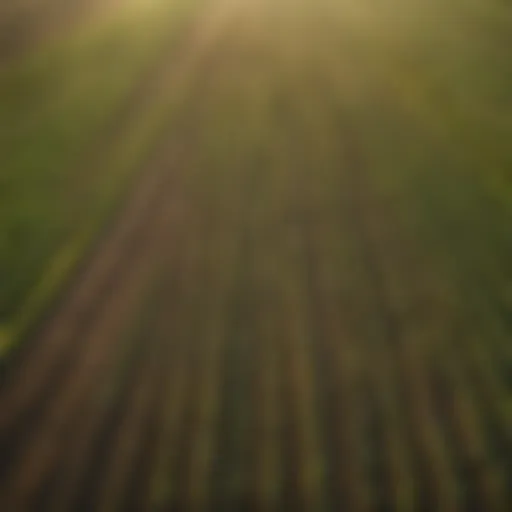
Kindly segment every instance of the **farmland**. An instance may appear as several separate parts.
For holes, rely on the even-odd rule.
[[[289,511],[506,511],[512,509],[512,202],[512,10],[508,2],[476,0],[193,0],[122,0],[103,2],[18,1],[0,14],[11,35],[0,41],[0,408],[0,511],[234,510]]]

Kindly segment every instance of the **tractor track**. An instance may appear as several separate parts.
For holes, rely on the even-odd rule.
[[[185,225],[180,209],[186,195],[179,185],[179,175],[188,164],[182,153],[189,143],[179,135],[170,145],[166,140],[158,153],[145,164],[131,196],[111,228],[103,234],[99,242],[42,326],[15,357],[4,374],[0,397],[0,447],[2,454],[0,469],[0,503],[5,510],[53,510],[52,493],[58,481],[59,468],[65,468],[66,453],[73,450],[75,433],[84,432],[82,452],[97,443],[93,450],[109,445],[101,438],[113,440],[126,412],[131,410],[132,419],[125,438],[137,437],[149,439],[156,428],[156,419],[146,426],[140,421],[149,416],[156,417],[163,394],[158,392],[158,384],[164,382],[164,367],[153,354],[146,363],[139,362],[126,374],[126,381],[132,373],[139,384],[127,383],[113,409],[104,408],[104,414],[95,419],[86,415],[95,413],[94,398],[100,396],[108,375],[116,365],[126,323],[140,309],[153,275],[179,238],[173,235],[173,229],[183,230]],[[220,48],[219,41],[226,37],[230,17],[208,14],[194,32],[195,41],[187,40],[186,52],[174,71],[167,69],[151,76],[158,81],[157,93],[174,81],[185,94],[185,103],[180,107],[187,117],[181,118],[178,110],[174,124],[183,128],[191,121],[191,110],[199,108],[201,88],[215,61],[214,53]],[[68,510],[65,499],[58,498],[57,509]],[[143,83],[137,94],[147,93],[150,85]],[[148,403],[142,402],[144,396],[155,396]],[[139,425],[138,432],[129,433],[133,425]],[[90,510],[83,500],[80,509]],[[134,477],[126,474],[126,481],[132,481]]]

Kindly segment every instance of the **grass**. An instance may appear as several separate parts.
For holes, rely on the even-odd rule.
[[[169,29],[176,26],[176,37],[193,8],[178,2],[164,9],[142,11],[126,8],[119,16],[91,26],[65,42],[38,50],[0,73],[0,115],[4,121],[0,135],[0,153],[2,157],[2,173],[0,177],[0,216],[3,222],[0,237],[0,297],[1,353],[7,352],[33,323],[49,303],[102,227],[126,189],[130,178],[157,136],[159,120],[167,115],[161,104],[151,106],[117,128],[115,118],[123,115],[123,109],[132,108],[129,102],[145,100],[132,97],[157,63],[170,39]],[[108,148],[103,147],[103,137],[111,142]],[[174,55],[167,47],[167,59]],[[122,133],[108,133],[116,129]]]
[[[153,505],[201,508],[210,501],[236,505],[252,498],[262,507],[293,508],[308,502],[311,509],[406,510],[423,507],[451,511],[481,507],[503,511],[510,499],[511,387],[511,232],[511,87],[506,44],[512,19],[505,4],[481,0],[357,2],[302,2],[303,9],[266,0],[246,3],[196,71],[195,83],[162,89],[126,130],[107,144],[96,173],[86,164],[70,171],[125,98],[160,44],[137,24],[141,39],[116,39],[113,25],[70,46],[60,47],[9,73],[12,98],[3,105],[15,128],[4,148],[12,171],[13,201],[4,206],[12,244],[16,215],[27,215],[26,232],[35,236],[44,225],[48,247],[32,255],[27,241],[6,251],[13,273],[11,289],[19,289],[19,300],[6,290],[6,315],[16,335],[33,322],[30,304],[39,312],[81,255],[112,212],[112,202],[139,167],[166,125],[171,147],[184,147],[173,173],[179,240],[168,234],[172,247],[167,269],[176,279],[157,308],[170,312],[158,340],[169,344],[159,368],[168,378],[155,376],[140,357],[132,370],[145,393],[166,381],[160,404],[141,406],[140,414],[115,427],[129,439],[134,461],[145,418],[163,412],[154,463],[148,478]],[[15,283],[25,272],[46,276],[36,295]],[[121,457],[103,469],[114,482],[129,469]],[[105,94],[97,110],[79,102],[95,86]],[[22,94],[13,77],[24,75],[28,85],[48,83]],[[64,135],[72,142],[62,155],[54,148]],[[116,501],[127,487],[122,477],[114,488]],[[33,121],[16,128],[18,110]],[[120,70],[114,83],[104,76],[116,65]],[[24,155],[22,141],[41,151]],[[31,254],[31,262],[15,261],[18,254]],[[83,129],[64,129],[78,118]],[[53,92],[63,78],[65,95]],[[126,19],[119,26],[120,35],[131,25]],[[142,354],[153,346],[140,339]],[[133,60],[120,58],[126,50],[134,53]]]

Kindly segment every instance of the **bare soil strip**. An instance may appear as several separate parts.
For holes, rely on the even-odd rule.
[[[162,247],[168,246],[173,237],[169,229],[169,218],[182,218],[176,209],[183,199],[177,196],[176,175],[184,164],[175,164],[178,144],[165,147],[164,158],[151,160],[125,210],[76,279],[76,283],[42,329],[41,333],[17,364],[16,371],[8,375],[2,389],[0,421],[0,443],[3,449],[2,466],[2,501],[9,510],[23,510],[33,505],[48,474],[58,462],[59,450],[75,432],[89,397],[98,393],[100,374],[111,372],[117,353],[120,334],[126,327],[125,322],[138,310],[154,268],[163,257]],[[188,44],[186,53],[170,74],[166,65],[166,77],[157,83],[156,91],[173,83],[178,88],[199,82],[198,69],[205,53],[211,50],[227,18],[208,15],[196,32],[197,43]]]

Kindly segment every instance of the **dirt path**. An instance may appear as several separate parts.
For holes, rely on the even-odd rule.
[[[123,355],[123,339],[130,336],[130,318],[136,318],[153,282],[161,276],[163,263],[180,242],[179,232],[185,228],[186,193],[180,183],[180,174],[190,158],[189,142],[180,135],[177,140],[166,140],[150,160],[123,212],[95,250],[89,262],[81,269],[69,291],[19,358],[16,371],[7,374],[1,391],[0,442],[2,449],[1,473],[2,477],[1,507],[10,510],[40,509],[47,498],[47,488],[65,453],[74,444],[73,437],[85,415],[98,415],[96,401],[101,399],[108,376],[118,364],[117,359]],[[135,91],[137,98],[132,98],[139,114],[148,109],[148,99],[162,94],[166,87],[174,87],[177,94],[181,96],[188,121],[200,100],[200,84],[208,75],[208,59],[212,59],[229,21],[221,6],[200,19],[187,37],[185,50],[175,63],[163,62],[162,67],[140,86],[146,92]],[[126,124],[126,116],[137,117],[134,111],[121,114]],[[112,141],[120,136],[111,130]],[[87,444],[85,432],[80,441]],[[144,385],[152,379],[141,378]],[[101,406],[107,416],[112,412]],[[183,114],[177,112],[177,124]],[[108,421],[108,417],[93,421]]]
[[[495,354],[507,354],[507,327],[494,316],[483,317],[473,336],[461,341],[461,325],[472,326],[465,299],[442,254],[418,219],[428,202],[420,184],[426,152],[439,150],[439,143],[390,89],[380,41],[373,41],[375,21],[366,8],[324,1],[322,10],[308,2],[212,0],[184,35],[181,50],[151,68],[129,102],[98,140],[100,157],[128,134],[128,127],[157,107],[169,112],[163,136],[141,169],[134,189],[59,301],[10,368],[0,390],[0,509],[8,511],[282,511],[506,511],[511,504],[510,421],[510,368]],[[400,151],[398,141],[416,129],[410,148]],[[412,166],[413,143],[424,144]],[[502,290],[490,287],[489,295],[497,301]],[[478,337],[489,334],[488,346]],[[400,135],[391,146],[393,130]]]

